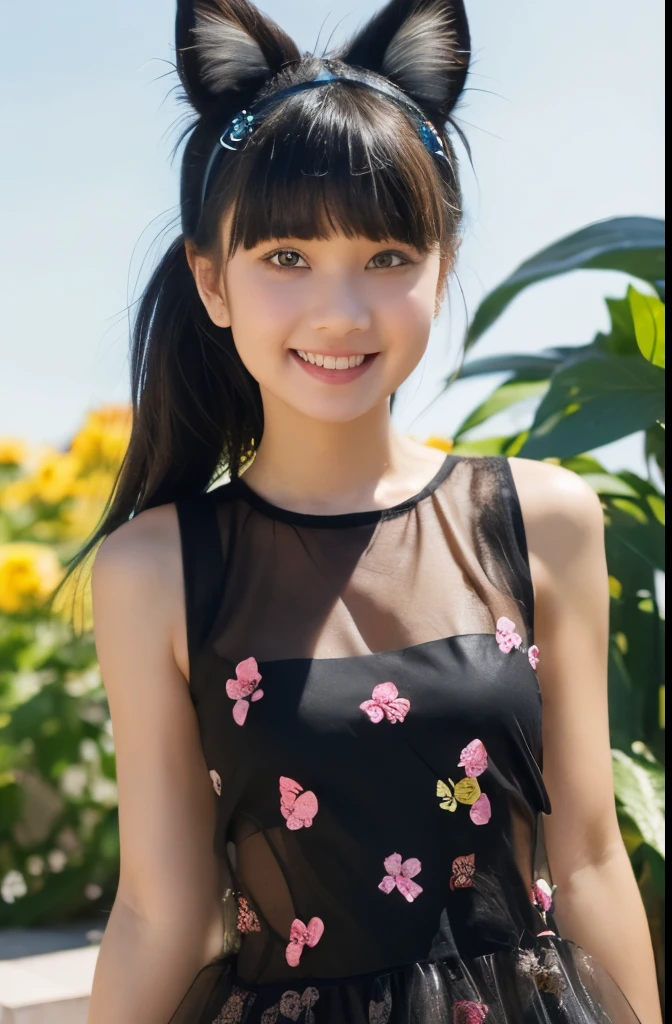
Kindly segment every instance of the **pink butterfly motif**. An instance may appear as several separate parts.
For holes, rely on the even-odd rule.
[[[452,868],[452,876],[450,880],[450,886],[451,890],[473,887],[474,883],[475,869],[475,854],[457,856],[453,861]]]
[[[263,691],[257,687],[261,681],[262,677],[259,673],[256,660],[252,656],[236,665],[236,679],[227,679],[226,688],[227,695],[236,702],[233,708],[233,719],[241,727],[245,722],[249,708],[248,697],[252,702],[257,701],[263,697]]]
[[[218,772],[214,770],[210,770],[209,773],[212,782],[213,788],[217,795],[221,796],[222,789],[221,778],[218,773]]]
[[[254,910],[250,907],[249,903],[245,897],[241,896],[238,899],[237,930],[244,934],[261,931],[260,923],[257,915]]]
[[[461,752],[458,767],[464,767],[466,776],[471,778],[479,776],[488,768],[488,757],[486,749],[483,743],[478,739],[473,739]]]
[[[482,825],[487,824],[490,820],[492,812],[490,800],[484,792],[480,796],[470,808],[470,817],[473,823],[477,825]]]
[[[454,1004],[453,1015],[453,1024],[482,1024],[486,1017],[489,1011],[485,1004],[468,1001],[459,1001]]]
[[[220,1012],[211,1024],[238,1024],[242,1021],[246,1003],[250,1006],[255,1002],[256,995],[247,991],[234,986],[230,995],[226,1002],[222,1007]]]
[[[505,653],[509,653],[514,648],[519,648],[522,644],[522,638],[515,630],[515,623],[507,617],[503,616],[498,619],[496,626],[496,639],[500,649]]]
[[[540,878],[535,881],[532,888],[532,901],[537,908],[544,913],[551,911],[553,904],[553,891],[546,879]]]
[[[286,960],[289,966],[294,967],[298,966],[305,946],[314,947],[320,940],[324,932],[324,922],[318,917],[312,917],[307,925],[299,919],[294,919],[290,929],[290,940],[286,948]]]
[[[379,884],[378,888],[388,895],[396,887],[408,902],[413,902],[423,891],[422,887],[412,880],[421,870],[421,862],[416,858],[410,858],[402,862],[401,854],[395,853],[385,859],[384,866],[387,873]]]
[[[532,645],[528,651],[528,658],[532,669],[536,671],[539,664],[540,658],[540,653],[539,649],[537,645]]]
[[[399,697],[396,685],[391,682],[384,682],[374,687],[372,694],[372,699],[364,701],[360,706],[361,710],[365,711],[373,723],[380,723],[385,717],[390,723],[402,722],[411,707],[408,699]]]
[[[318,810],[318,801],[313,791],[304,792],[302,786],[293,779],[281,776],[279,782],[281,801],[281,812],[287,823],[287,827],[291,830],[297,830],[303,827],[310,827]]]

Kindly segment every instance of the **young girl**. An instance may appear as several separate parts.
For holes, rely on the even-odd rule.
[[[471,44],[462,0],[394,0],[331,60],[306,54],[246,0],[179,0],[176,25],[178,72],[197,117],[190,127],[182,167],[182,234],[167,252],[142,299],[133,335],[133,436],[115,498],[91,546],[103,538],[93,569],[95,634],[114,725],[120,799],[121,877],[96,968],[89,1024],[517,1024],[660,1021],[647,921],[617,826],[612,790],[606,696],[608,594],[600,503],[584,483],[562,468],[519,459],[445,456],[394,431],[389,399],[421,359],[459,244],[461,197],[448,125],[468,72]]]

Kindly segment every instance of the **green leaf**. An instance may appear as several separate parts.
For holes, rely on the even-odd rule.
[[[468,440],[462,440],[456,443],[453,450],[455,454],[470,456],[479,456],[500,455],[505,454],[507,447],[512,442],[509,436],[488,438],[470,441]]]
[[[641,217],[623,217],[598,222],[562,239],[525,262],[505,281],[486,297],[477,310],[467,335],[465,350],[471,348],[520,292],[534,283],[576,270],[587,269],[618,270],[652,283],[664,277],[664,222],[658,219]]]
[[[552,379],[550,389],[539,408],[528,439],[522,451],[524,457],[541,459],[550,456],[565,458],[603,445],[649,427],[664,415],[664,372],[638,358],[604,356],[582,361],[557,372]]]
[[[454,436],[456,440],[469,431],[492,417],[519,403],[544,394],[548,388],[547,380],[529,381],[512,380],[503,384],[498,388],[479,406],[466,418],[456,431]]]
[[[637,344],[642,354],[649,362],[658,367],[665,369],[665,304],[658,298],[642,294],[631,286],[628,290],[628,298],[633,318]]]
[[[546,379],[560,366],[565,362],[565,349],[549,349],[544,352],[536,354],[527,353],[495,355],[473,360],[463,365],[455,379],[460,380],[496,373],[508,372],[515,373],[517,380],[539,380]]]
[[[653,458],[664,479],[665,475],[666,452],[665,437],[665,430],[663,424],[658,423],[648,429],[646,435],[645,448],[647,461]]]
[[[644,841],[665,858],[665,786],[664,769],[657,761],[639,757],[633,757],[620,750],[612,750],[612,762],[614,777],[614,786],[616,799],[622,810],[636,825]]]

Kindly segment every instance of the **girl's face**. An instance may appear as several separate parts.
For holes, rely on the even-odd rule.
[[[240,247],[225,266],[217,294],[209,302],[200,290],[212,318],[219,326],[230,326],[240,359],[259,384],[265,405],[274,399],[313,419],[343,423],[363,415],[390,396],[414,370],[426,348],[437,299],[441,262],[439,253],[422,254],[407,244],[391,241],[383,243],[335,234],[324,240],[277,239],[248,250]]]

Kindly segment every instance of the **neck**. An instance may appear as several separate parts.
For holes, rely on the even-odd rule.
[[[389,506],[413,494],[436,463],[437,452],[428,453],[430,459],[418,461],[417,448],[422,447],[399,434],[393,428],[387,401],[354,421],[333,423],[315,420],[271,398],[264,397],[264,433],[253,463],[245,473],[245,482],[268,501],[287,509],[318,514],[334,514]]]

